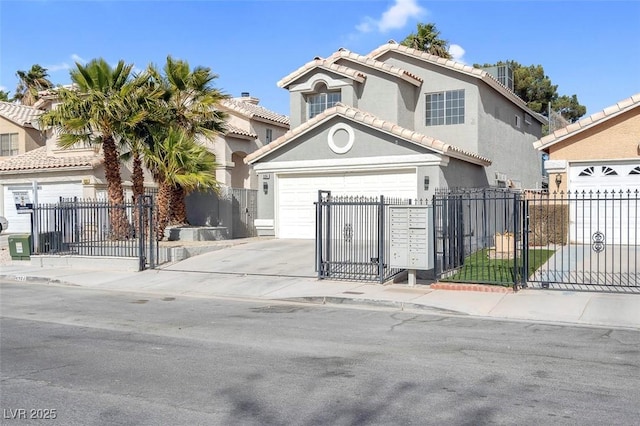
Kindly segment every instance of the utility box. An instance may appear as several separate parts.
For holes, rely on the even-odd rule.
[[[30,234],[16,234],[8,237],[9,250],[12,260],[30,260],[30,256],[32,252],[32,240]]]
[[[433,249],[433,208],[429,206],[412,205],[390,206],[390,214],[391,250],[389,263],[392,268],[397,268],[413,270],[429,270],[434,268]]]

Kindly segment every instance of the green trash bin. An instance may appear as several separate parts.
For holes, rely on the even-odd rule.
[[[10,235],[8,238],[9,250],[12,260],[30,260],[30,256],[32,252],[31,234],[17,234],[15,235]]]

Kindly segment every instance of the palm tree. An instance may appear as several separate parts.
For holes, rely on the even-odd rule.
[[[225,130],[226,115],[216,107],[219,102],[228,97],[211,85],[217,77],[208,67],[196,67],[191,71],[188,62],[174,59],[168,55],[162,76],[155,67],[150,66],[148,71],[165,93],[165,109],[166,115],[164,120],[165,128],[170,125],[182,129],[186,136],[195,141],[200,137],[211,138]],[[159,197],[158,203],[166,202],[171,204],[171,216],[169,220],[171,224],[185,224],[187,220],[186,216],[185,197],[192,188],[183,187],[178,181],[172,188],[173,192],[172,196],[166,200]]]
[[[37,64],[33,64],[30,70],[26,71],[19,70],[15,73],[19,80],[14,99],[19,101],[24,105],[31,106],[38,100],[38,92],[53,87],[52,82],[47,78],[48,76],[47,69]]]
[[[440,34],[434,23],[429,23],[427,24],[417,23],[417,33],[412,33],[401,42],[402,45],[426,52],[447,59],[451,59],[451,55],[448,51],[448,41],[439,38]]]
[[[129,131],[146,118],[145,111],[132,107],[131,93],[136,88],[129,83],[132,67],[120,60],[114,69],[102,58],[90,61],[86,66],[76,63],[76,69],[71,72],[71,79],[76,86],[74,90],[60,89],[59,94],[60,104],[40,117],[45,126],[55,126],[60,134],[59,143],[62,148],[70,148],[79,142],[99,145],[102,149],[109,202],[114,205],[123,205],[124,201],[118,143]],[[129,227],[123,210],[113,209],[110,219],[114,238],[128,237]]]
[[[145,153],[146,166],[151,170],[159,181],[157,239],[162,239],[165,229],[169,222],[171,216],[171,212],[175,207],[172,203],[173,194],[178,186],[188,192],[199,188],[217,190],[218,184],[215,175],[215,155],[205,147],[197,143],[192,136],[188,135],[182,128],[170,127],[164,139],[157,139],[155,144]]]

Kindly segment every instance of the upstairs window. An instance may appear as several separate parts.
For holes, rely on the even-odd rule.
[[[19,151],[18,137],[18,133],[9,133],[7,134],[0,134],[0,157],[10,156],[14,156],[18,155]]]
[[[266,129],[266,135],[265,139],[266,143],[270,143],[272,140],[272,129]]]
[[[308,115],[308,119],[312,118],[338,103],[341,102],[341,91],[328,91],[325,85],[321,85],[319,88],[318,93],[311,94],[307,96]]]
[[[464,124],[465,94],[464,90],[449,91],[426,94],[426,126]]]

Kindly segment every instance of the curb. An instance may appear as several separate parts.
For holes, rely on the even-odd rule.
[[[304,297],[294,297],[282,299],[272,299],[292,302],[307,303],[323,305],[345,305],[368,306],[375,306],[384,307],[401,310],[415,310],[426,311],[437,314],[463,316],[468,316],[469,314],[465,312],[446,309],[407,302],[391,301],[371,299],[355,299],[346,297],[324,296],[308,296]]]
[[[513,288],[494,285],[473,284],[451,283],[442,283],[438,283],[430,284],[430,288],[434,290],[466,291],[486,292],[497,293],[514,293]]]

